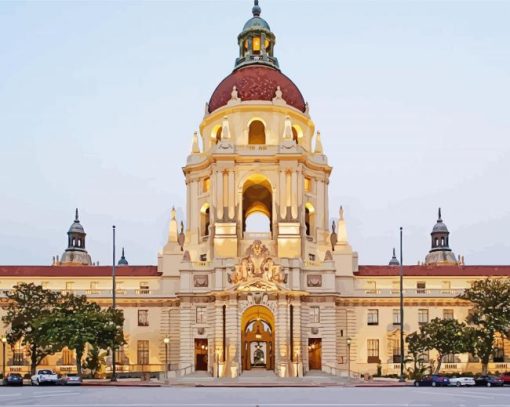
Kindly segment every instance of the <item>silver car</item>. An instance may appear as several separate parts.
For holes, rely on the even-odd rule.
[[[465,386],[473,386],[477,385],[473,377],[454,377],[450,378],[450,386],[458,386],[456,387]]]

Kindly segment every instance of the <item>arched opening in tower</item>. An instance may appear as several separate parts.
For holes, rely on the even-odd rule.
[[[265,132],[265,127],[263,123],[259,120],[255,120],[250,123],[249,128],[249,132],[248,143],[251,144],[259,145],[261,144],[265,144],[266,139]]]
[[[205,203],[202,207],[200,211],[201,226],[200,231],[202,237],[204,237],[209,236],[210,214],[210,207],[208,203]]]
[[[272,208],[272,189],[271,185],[266,177],[258,174],[254,174],[247,179],[243,186],[242,208],[243,222],[242,224],[243,232],[249,232],[272,233],[272,228],[273,211]]]

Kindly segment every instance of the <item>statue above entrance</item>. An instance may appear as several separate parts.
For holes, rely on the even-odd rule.
[[[263,289],[278,289],[277,284],[286,283],[287,279],[287,275],[280,270],[280,266],[274,264],[267,247],[259,240],[255,240],[249,247],[246,252],[246,256],[242,258],[240,264],[235,266],[236,271],[228,275],[228,281],[232,284],[248,283],[241,285],[252,288],[253,287]]]

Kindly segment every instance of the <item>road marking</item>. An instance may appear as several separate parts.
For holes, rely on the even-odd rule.
[[[6,394],[0,395],[0,397],[14,397],[19,396],[22,394],[20,393],[14,393],[10,394]]]
[[[448,395],[446,396],[460,397],[464,398],[465,397],[470,398],[489,399],[494,400],[494,396],[486,396],[471,394],[468,392],[457,393],[444,391],[440,389],[436,390],[438,391],[424,391],[416,390],[415,393],[419,393],[423,394],[441,396]]]
[[[341,404],[337,403],[304,403],[300,404],[292,403],[287,403],[277,404],[250,402],[252,403],[166,403],[161,403],[141,404],[137,403],[131,404],[122,403],[122,404],[64,404],[36,404],[37,407],[173,407],[177,406],[184,407],[222,407],[226,406],[239,407],[293,407],[297,406],[304,407],[432,407],[432,404],[392,403],[345,403]],[[17,405],[5,405],[2,407],[35,407],[33,404],[27,405],[15,404]]]
[[[74,392],[67,392],[63,393],[53,393],[47,394],[49,393],[43,393],[30,396],[33,398],[40,398],[43,396],[52,397],[56,397],[64,395],[70,395],[68,396],[75,395],[79,395],[82,393]]]

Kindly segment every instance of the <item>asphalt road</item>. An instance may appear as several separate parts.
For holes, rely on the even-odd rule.
[[[37,387],[26,386],[22,388],[0,387],[0,407],[24,406],[57,407],[171,407],[179,406],[192,407],[357,407],[510,407],[510,387],[504,388],[350,388],[335,387],[315,388],[200,388],[178,387],[145,388],[139,387]]]

